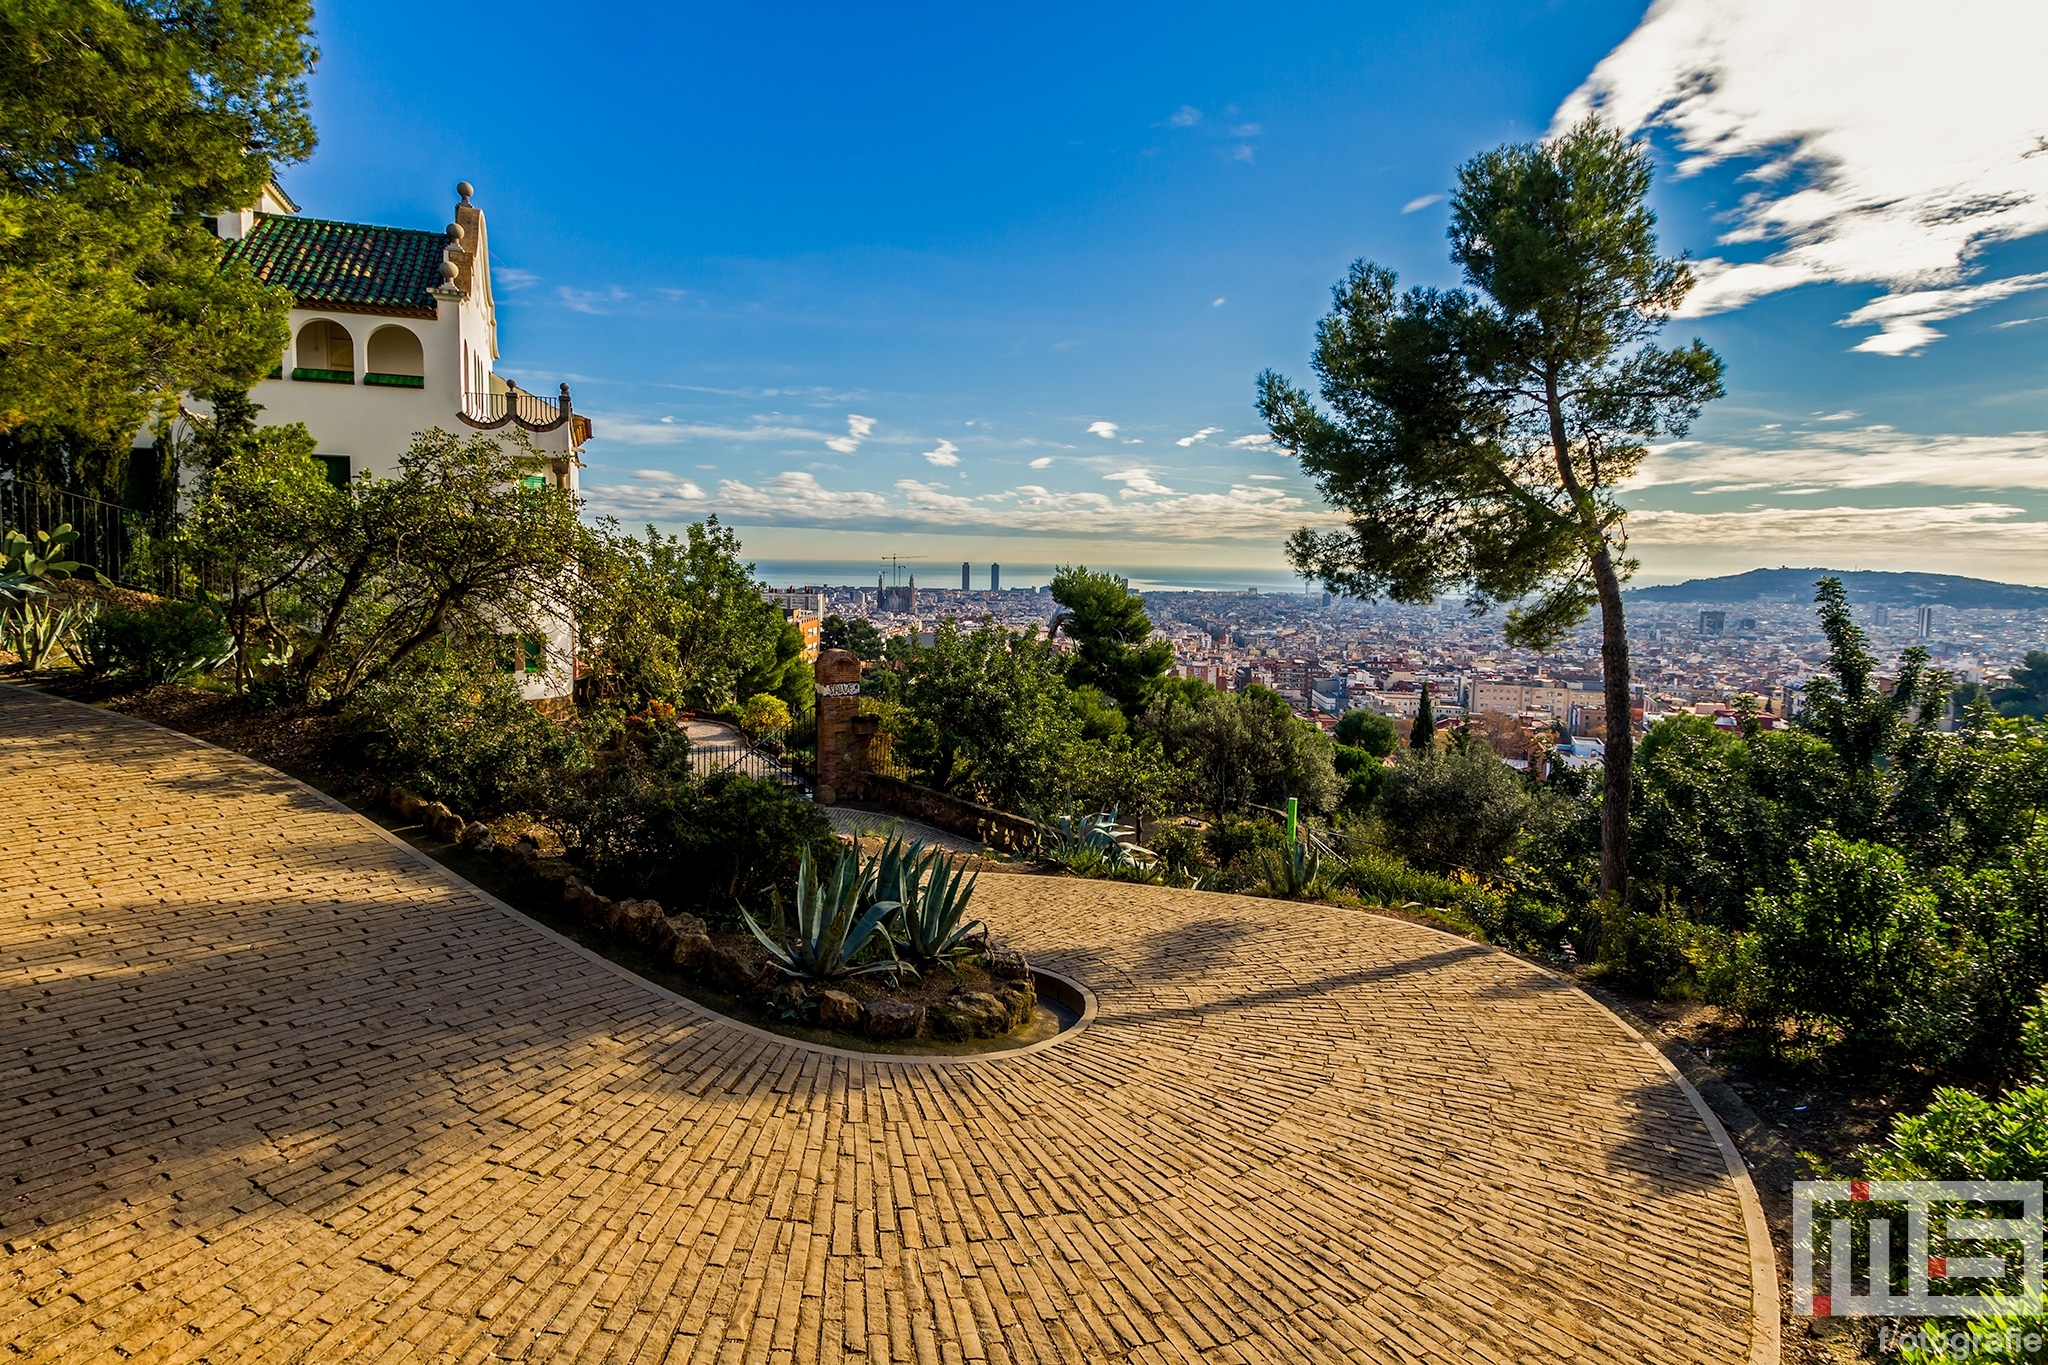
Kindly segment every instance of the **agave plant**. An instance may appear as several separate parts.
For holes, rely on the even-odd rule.
[[[79,562],[63,557],[69,546],[80,538],[80,534],[67,522],[53,532],[38,530],[32,536],[11,528],[0,539],[0,597],[23,599],[45,591],[42,580],[63,578],[83,567]]]
[[[1303,842],[1296,842],[1275,853],[1269,853],[1265,859],[1265,879],[1268,893],[1276,897],[1298,899],[1313,895],[1319,887],[1322,875],[1321,854]]]
[[[60,646],[68,650],[81,628],[97,614],[97,604],[80,604],[54,608],[39,598],[25,597],[22,601],[8,610],[0,620],[0,645],[17,655],[31,673],[42,671]]]
[[[1138,868],[1149,868],[1156,860],[1156,855],[1135,842],[1136,830],[1117,823],[1117,812],[1113,810],[1078,816],[1059,816],[1042,828],[1048,856],[1076,870],[1099,871],[1112,875]]]
[[[904,955],[917,962],[949,962],[970,950],[969,940],[977,930],[986,931],[981,921],[963,922],[979,873],[962,883],[963,871],[943,851],[935,850],[907,860],[900,885],[901,907],[895,919],[896,933]]]
[[[873,900],[863,911],[862,903],[873,884],[876,866],[862,861],[852,849],[841,856],[827,878],[818,879],[807,847],[800,858],[792,940],[786,946],[764,931],[744,908],[741,917],[781,970],[790,977],[827,982],[855,975],[904,971],[884,924],[900,907],[895,900]],[[877,936],[889,949],[889,959],[857,964],[855,960]]]

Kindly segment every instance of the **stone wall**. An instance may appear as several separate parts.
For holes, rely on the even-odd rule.
[[[863,779],[863,789],[867,800],[886,806],[902,815],[1007,851],[1017,851],[1034,847],[1038,827],[1029,819],[928,789],[890,776],[868,772]]]

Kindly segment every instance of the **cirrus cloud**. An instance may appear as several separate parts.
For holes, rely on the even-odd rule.
[[[1757,162],[1724,244],[1766,246],[1771,254],[1753,261],[1702,260],[1688,315],[1735,309],[1764,295],[1810,283],[1877,284],[1890,292],[1842,320],[1879,329],[1855,349],[1886,355],[1910,354],[1943,335],[1931,325],[2016,292],[2048,286],[2048,277],[2015,275],[1984,285],[1969,285],[1988,247],[2048,230],[2048,117],[2037,96],[2039,55],[2048,48],[2048,6],[1990,0],[1946,6],[1938,15],[1908,0],[1657,0],[1634,31],[1557,111],[1554,133],[1595,111],[1627,130],[1667,128],[1684,154],[1681,176],[1723,162]]]

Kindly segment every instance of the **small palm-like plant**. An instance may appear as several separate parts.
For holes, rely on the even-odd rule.
[[[1268,893],[1276,897],[1299,899],[1314,895],[1320,888],[1322,878],[1321,855],[1303,841],[1288,845],[1277,853],[1269,853],[1265,859],[1265,880]]]
[[[896,918],[897,933],[904,955],[919,963],[948,962],[970,951],[970,936],[986,927],[979,921],[963,922],[979,873],[962,883],[963,871],[941,851],[935,850],[910,860],[901,880],[901,908]]]
[[[808,847],[800,859],[792,940],[786,946],[764,931],[745,909],[741,917],[781,970],[791,977],[826,982],[860,974],[904,971],[884,924],[900,907],[894,900],[874,900],[862,910],[875,874],[874,863],[864,863],[852,849],[841,856],[826,879],[816,877]],[[878,937],[889,950],[888,959],[857,963],[857,958]]]
[[[60,646],[68,648],[83,626],[97,615],[97,605],[88,603],[55,607],[38,598],[26,597],[0,618],[0,646],[16,654],[31,673],[42,671]]]

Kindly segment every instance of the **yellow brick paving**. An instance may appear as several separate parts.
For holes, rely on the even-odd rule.
[[[984,876],[976,909],[1035,958],[1094,990],[1101,1016],[1083,1032],[1031,1055],[946,1065],[848,1058],[770,1039],[697,1012],[579,954],[272,770],[167,732],[16,689],[0,689],[0,779],[9,793],[0,871],[0,1341],[16,1361],[268,1361],[1083,1362],[1744,1361],[1752,1358],[1751,1265],[1738,1186],[1686,1094],[1612,1018],[1546,974],[1485,948],[1358,912],[1064,879]]]

